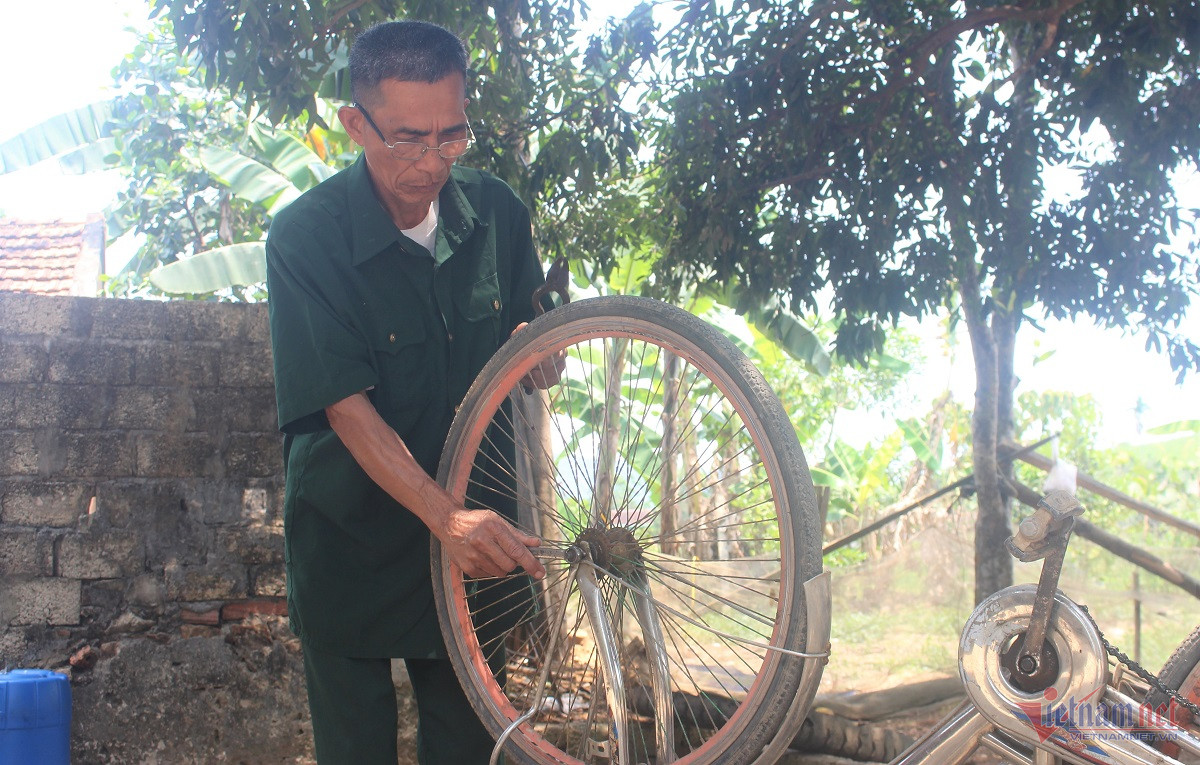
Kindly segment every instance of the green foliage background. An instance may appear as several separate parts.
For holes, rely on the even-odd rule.
[[[501,175],[534,209],[537,244],[546,257],[569,256],[578,288],[641,293],[679,302],[730,327],[779,393],[830,496],[830,520],[843,528],[867,522],[902,495],[916,477],[941,486],[987,462],[1004,438],[1026,443],[1059,432],[1058,454],[1131,495],[1193,520],[1195,435],[1147,447],[1096,448],[1103,415],[1094,401],[1066,393],[1019,393],[1006,422],[1004,385],[981,397],[976,413],[991,405],[1001,425],[989,439],[979,438],[969,410],[947,399],[913,418],[903,383],[922,367],[925,349],[903,327],[908,318],[938,316],[969,325],[976,359],[1011,365],[1011,338],[1029,317],[1090,315],[1103,325],[1141,328],[1181,371],[1197,363],[1197,348],[1174,327],[1196,291],[1195,212],[1178,206],[1168,175],[1200,152],[1200,9],[1184,2],[1036,2],[1023,5],[869,2],[646,3],[580,40],[584,3],[528,0],[500,3],[380,0],[333,4],[318,2],[153,0],[157,24],[115,73],[123,94],[65,132],[129,178],[111,214],[110,232],[144,236],[138,255],[105,289],[112,295],[152,295],[151,270],[217,247],[261,241],[277,198],[256,193],[247,177],[218,172],[218,165],[278,169],[270,137],[290,136],[330,170],[346,166],[355,153],[332,113],[345,94],[346,43],[373,22],[399,16],[426,18],[454,28],[472,50],[472,107],[479,144],[468,161]],[[1147,545],[1196,545],[1103,501],[1088,501],[1093,521]],[[889,413],[873,439],[851,443],[840,426],[846,412],[864,409]],[[1073,168],[1083,183],[1077,199],[1048,196],[1041,175],[1051,165]],[[1112,157],[1097,154],[1080,136],[1094,125],[1105,129]],[[4,145],[5,168],[13,151],[59,156],[63,148]],[[206,296],[244,300],[263,296],[253,285]],[[859,544],[831,560],[848,565],[873,553]],[[1183,253],[1165,248],[1168,235],[1189,232]],[[1018,464],[1017,478],[1038,487],[1041,475]],[[286,178],[296,192],[322,177]],[[73,157],[80,169],[96,166],[94,153]],[[981,365],[980,386],[997,376]]]

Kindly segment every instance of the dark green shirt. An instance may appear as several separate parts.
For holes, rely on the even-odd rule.
[[[267,271],[279,425],[285,436],[286,487],[284,513],[289,617],[295,634],[318,649],[349,656],[422,658],[442,654],[429,573],[429,531],[419,519],[381,490],[362,470],[327,423],[324,408],[364,389],[385,422],[397,432],[420,465],[433,476],[453,414],[476,375],[518,323],[532,319],[531,292],[544,281],[533,249],[529,213],[508,186],[487,173],[456,167],[441,193],[436,250],[434,255],[400,233],[374,195],[362,157],[353,165],[301,196],[274,219],[267,241]]]

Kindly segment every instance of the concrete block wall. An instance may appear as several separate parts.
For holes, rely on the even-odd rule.
[[[304,761],[310,745],[298,645],[285,628],[281,440],[276,428],[266,305],[111,300],[0,293],[0,667],[49,667],[71,674],[74,699],[73,752],[76,762]]]

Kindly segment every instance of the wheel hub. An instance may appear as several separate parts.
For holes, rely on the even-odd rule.
[[[632,531],[625,527],[597,528],[593,527],[583,530],[576,539],[576,544],[581,545],[586,544],[592,560],[596,566],[606,571],[628,578],[642,565],[642,549]]]
[[[1040,692],[1053,685],[1058,678],[1060,670],[1058,656],[1051,642],[1043,642],[1039,657],[1021,656],[1025,641],[1024,632],[1000,656],[1001,666],[1008,671],[1012,683],[1025,692],[1032,693]]]

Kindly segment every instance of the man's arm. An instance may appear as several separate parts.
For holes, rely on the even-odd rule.
[[[420,518],[439,540],[452,560],[469,576],[502,576],[519,567],[539,580],[544,577],[546,571],[527,548],[541,543],[537,538],[522,534],[496,513],[489,510],[468,510],[457,502],[420,467],[400,437],[382,419],[364,393],[358,393],[327,407],[325,411],[331,426],[366,474],[393,498]]]

